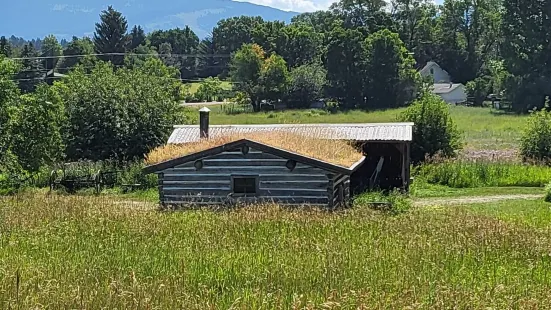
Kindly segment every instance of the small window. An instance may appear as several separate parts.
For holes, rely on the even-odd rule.
[[[434,75],[434,68],[431,68],[430,71],[431,75]]]
[[[256,177],[252,177],[246,176],[248,177],[233,177],[233,193],[237,194],[254,195],[256,194],[257,190],[257,179]]]

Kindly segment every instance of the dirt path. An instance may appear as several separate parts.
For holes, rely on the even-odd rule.
[[[542,195],[526,194],[521,194],[517,195],[507,195],[485,196],[468,197],[454,198],[431,198],[418,200],[413,203],[417,206],[425,206],[448,205],[453,205],[474,204],[494,202],[509,200],[534,200],[542,198]]]

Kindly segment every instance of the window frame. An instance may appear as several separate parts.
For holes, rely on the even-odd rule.
[[[251,197],[258,196],[259,190],[259,176],[257,175],[231,175],[231,187],[232,195],[235,197]],[[255,192],[253,193],[236,193],[235,190],[235,180],[237,179],[254,179],[255,188]]]

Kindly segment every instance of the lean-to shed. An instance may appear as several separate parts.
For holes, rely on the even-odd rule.
[[[160,199],[163,205],[202,205],[267,202],[289,205],[314,205],[328,207],[335,207],[348,201],[350,196],[350,177],[362,164],[366,158],[359,155],[359,160],[350,166],[346,167],[281,149],[265,144],[245,139],[237,140],[147,167],[144,172],[158,174]]]

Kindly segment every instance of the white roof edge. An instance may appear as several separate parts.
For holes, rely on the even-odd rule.
[[[243,127],[250,127],[254,128],[265,127],[366,127],[389,126],[414,126],[414,122],[397,122],[393,123],[348,123],[344,124],[336,123],[326,124],[328,123],[298,124],[244,124],[222,125],[210,125],[210,127],[222,128]],[[174,129],[183,128],[195,128],[200,125],[174,125],[173,127]]]

